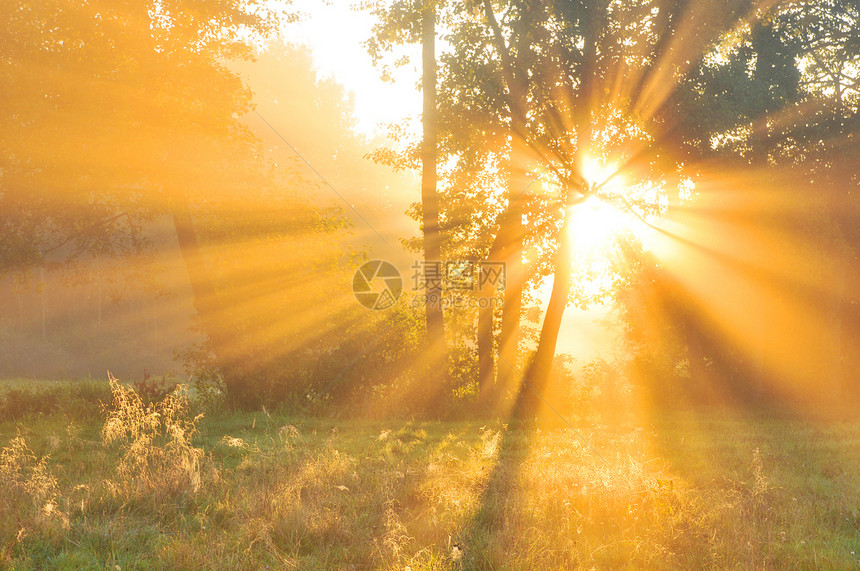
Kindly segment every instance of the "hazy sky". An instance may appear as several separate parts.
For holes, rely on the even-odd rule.
[[[385,134],[384,123],[401,122],[407,115],[417,120],[421,110],[421,96],[417,86],[420,79],[420,71],[414,62],[400,69],[394,83],[383,82],[363,44],[370,36],[374,18],[370,13],[351,8],[356,0],[295,0],[293,6],[303,14],[298,23],[287,25],[284,39],[311,46],[321,76],[333,78],[354,94],[359,131],[369,134]]]

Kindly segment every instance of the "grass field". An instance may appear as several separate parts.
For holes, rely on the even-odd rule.
[[[41,386],[44,393],[61,391],[54,407],[0,422],[0,476],[4,481],[0,493],[0,565],[15,569],[502,569],[729,568],[844,569],[860,567],[860,422],[807,423],[786,417],[752,417],[727,410],[629,416],[610,426],[598,416],[576,419],[571,427],[513,427],[496,421],[434,422],[340,420],[261,413],[205,414],[195,422],[194,406],[177,397],[149,415],[126,391],[114,402],[111,416],[85,403],[97,393],[110,400],[106,387],[79,390],[61,384]]]

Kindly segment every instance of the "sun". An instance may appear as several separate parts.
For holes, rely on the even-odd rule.
[[[616,180],[620,176],[616,165],[609,163],[606,160],[592,157],[586,155],[582,160],[581,169],[582,176],[588,184],[593,187],[612,184],[617,186],[621,182]]]
[[[615,207],[594,197],[590,197],[584,202],[571,208],[568,214],[573,217],[569,228],[571,241],[574,255],[589,256],[611,246],[617,236],[630,230],[632,223],[629,215],[621,212]]]
[[[628,192],[628,184],[623,175],[619,173],[616,166],[601,159],[586,157],[582,164],[582,174],[588,185],[595,190],[595,195],[589,196],[585,201],[571,207],[567,214],[572,217],[569,227],[573,256],[579,258],[592,256],[610,247],[620,234],[632,233],[638,236],[642,233],[642,223],[630,213],[620,209],[617,203],[610,203],[602,198],[608,196],[625,196]]]

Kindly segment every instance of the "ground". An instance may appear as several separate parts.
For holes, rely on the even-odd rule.
[[[46,411],[2,409],[7,418],[0,425],[4,485],[0,505],[8,514],[0,522],[0,565],[15,569],[428,569],[801,568],[846,569],[860,566],[860,421],[809,422],[790,416],[717,409],[614,415],[611,420],[598,414],[574,416],[568,425],[529,427],[488,420],[450,422],[384,421],[310,417],[266,412],[240,413],[206,412],[194,425],[195,407],[161,408],[150,429],[131,426],[147,412],[127,400],[124,415],[92,405],[93,394],[110,401],[106,388],[66,389]],[[104,428],[112,417],[113,442]]]

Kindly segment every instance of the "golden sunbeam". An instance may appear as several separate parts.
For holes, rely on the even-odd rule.
[[[471,0],[255,0],[1,1],[0,15],[0,568],[403,569],[855,569],[860,565],[860,138],[860,6],[856,0]]]

